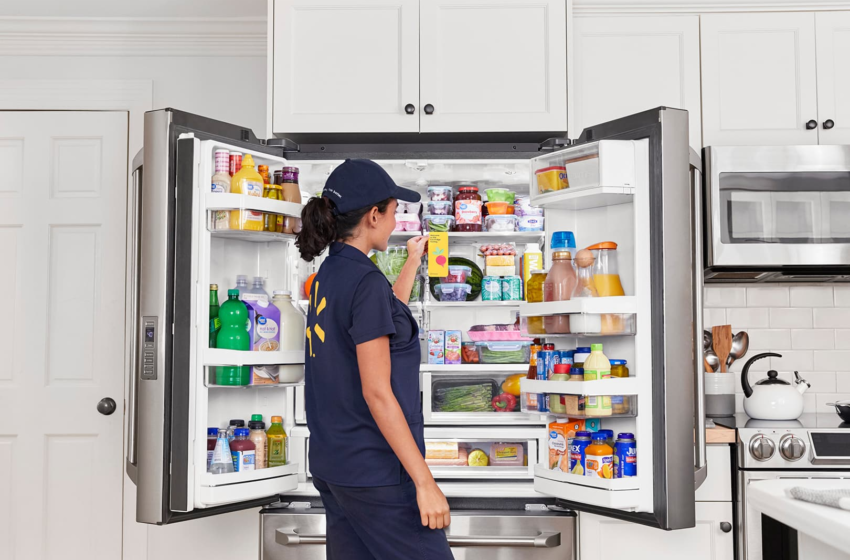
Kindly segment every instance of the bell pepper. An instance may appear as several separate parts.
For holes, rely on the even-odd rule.
[[[517,400],[515,396],[509,393],[503,393],[498,395],[492,399],[491,404],[496,412],[512,412],[516,408]]]
[[[514,396],[520,396],[520,379],[526,377],[526,374],[516,374],[508,377],[501,385],[501,390]]]

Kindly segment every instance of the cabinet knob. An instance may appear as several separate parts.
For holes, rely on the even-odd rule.
[[[814,120],[809,120],[806,124],[806,129],[809,130],[815,129],[817,126],[817,122]]]
[[[832,129],[835,125],[834,121],[831,119],[827,119],[827,120],[823,122],[823,128],[826,129]]]
[[[426,104],[423,109],[425,113],[429,115],[433,114],[435,109],[433,105],[431,104]]]
[[[731,523],[727,522],[722,522],[721,521],[720,526],[721,531],[725,533],[729,533],[732,529],[732,527]]]
[[[412,104],[406,104],[404,108],[406,114],[411,115],[415,113],[415,106]]]

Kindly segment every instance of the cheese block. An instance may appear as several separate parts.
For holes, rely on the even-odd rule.
[[[515,267],[515,255],[491,255],[485,257],[485,263],[487,267],[496,266],[506,266]]]
[[[488,276],[494,276],[498,277],[507,276],[514,276],[516,273],[515,266],[493,266],[487,265],[485,274]]]
[[[425,459],[456,459],[459,457],[458,442],[425,441],[426,451]]]

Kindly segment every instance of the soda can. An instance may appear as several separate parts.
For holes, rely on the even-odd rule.
[[[569,440],[569,453],[570,457],[569,468],[570,473],[584,476],[586,465],[586,449],[591,443],[591,436],[590,432],[584,431],[577,431],[574,437]]]
[[[240,170],[242,166],[242,160],[243,154],[239,152],[230,152],[230,159],[229,163],[230,171],[230,175],[232,176]]]
[[[492,276],[485,276],[482,281],[482,289],[481,296],[483,301],[500,301],[502,298],[502,286],[500,277]]]
[[[620,478],[635,477],[637,469],[636,448],[636,441],[632,433],[619,433],[614,448],[614,478]]]
[[[518,301],[522,299],[522,282],[520,276],[509,276],[501,279],[501,296],[503,301]]]

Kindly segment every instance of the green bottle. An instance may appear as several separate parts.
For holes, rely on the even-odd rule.
[[[220,307],[219,316],[221,327],[217,337],[217,348],[221,349],[247,351],[252,347],[249,333],[247,329],[248,311],[244,303],[239,300],[239,291],[231,288],[228,292],[228,300]],[[216,372],[216,384],[236,386],[241,385],[249,385],[251,378],[251,366],[218,366]]]
[[[271,416],[271,425],[266,433],[268,449],[267,458],[269,468],[286,465],[286,440],[287,436],[282,425],[282,416]]]
[[[209,348],[216,348],[217,342],[217,335],[221,328],[221,322],[219,316],[220,308],[218,298],[218,284],[210,284],[210,290],[209,313],[210,324],[209,341]]]

